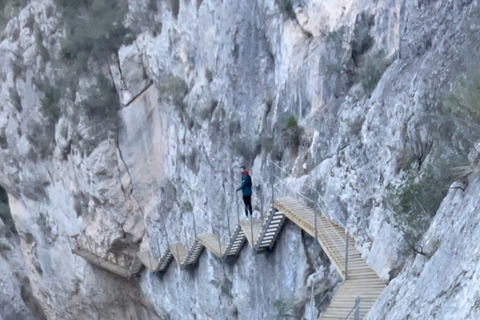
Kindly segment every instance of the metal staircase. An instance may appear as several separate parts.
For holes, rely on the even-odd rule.
[[[168,246],[166,249],[158,260],[150,254],[150,251],[142,251],[137,253],[136,255],[139,261],[141,261],[144,266],[151,272],[162,272],[166,270],[170,262],[173,260],[173,256]]]
[[[238,224],[235,228],[225,247],[225,250],[223,254],[223,258],[233,257],[237,257],[240,251],[245,243],[246,239],[246,236],[241,226]]]
[[[344,282],[336,293],[325,313],[321,317],[321,319],[348,319],[349,315],[354,317],[355,313],[351,314],[352,308],[355,304],[357,298],[361,298],[358,307],[358,319],[363,319],[375,302],[385,287],[387,283],[380,279],[376,274],[364,261],[354,247],[352,239],[346,237],[344,229],[315,212],[304,203],[296,199],[289,197],[275,199],[275,206],[284,213],[287,218],[295,223],[306,232],[314,237],[316,237],[326,254],[344,280]]]
[[[199,239],[195,238],[192,245],[186,248],[184,247],[182,243],[178,242],[176,243],[170,244],[169,248],[171,253],[172,253],[173,257],[182,270],[186,269],[189,266],[195,265],[197,262],[204,247],[198,240]]]
[[[269,212],[262,225],[261,231],[256,240],[254,248],[254,252],[259,252],[267,249],[270,250],[272,249],[285,221],[285,215],[280,211],[272,207]]]
[[[173,259],[173,255],[169,247],[167,247],[167,248],[164,252],[159,261],[158,266],[156,270],[156,272],[162,273],[163,272],[167,269],[170,263]]]
[[[138,252],[133,258],[123,259],[129,262],[123,265],[104,259],[83,248],[77,247],[71,251],[84,258],[90,262],[109,271],[127,278],[139,273],[143,265],[151,272],[165,272],[173,258],[181,270],[196,265],[204,247],[221,260],[237,257],[247,240],[254,253],[272,249],[287,219],[294,223],[304,231],[318,241],[325,253],[344,281],[335,294],[328,308],[319,318],[328,320],[363,319],[386,286],[386,282],[380,279],[355,250],[353,240],[347,237],[344,228],[331,222],[318,211],[313,209],[300,199],[301,195],[297,197],[278,197],[264,218],[260,219],[240,220],[237,207],[237,223],[229,234],[226,243],[222,243],[218,235],[208,232],[197,234],[194,219],[193,223],[195,234],[192,244],[185,247],[181,242],[169,244],[159,259],[155,259],[149,251]],[[272,200],[274,190],[272,187]],[[228,226],[230,230],[230,219]]]

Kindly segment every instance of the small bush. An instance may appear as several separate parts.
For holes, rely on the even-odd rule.
[[[7,137],[5,133],[6,132],[0,132],[0,148],[4,150],[8,149],[8,142]]]
[[[26,136],[27,139],[34,148],[36,154],[40,159],[44,159],[53,153],[55,138],[55,127],[52,125],[41,125],[37,122],[33,122],[29,124],[29,130]]]
[[[358,77],[365,92],[369,96],[373,92],[381,78],[388,66],[384,51],[379,51],[375,53],[368,54],[363,61],[359,70]]]
[[[298,318],[294,315],[294,311],[295,307],[293,302],[291,301],[286,301],[282,299],[276,299],[273,304],[273,306],[277,309],[276,318],[277,319]]]
[[[110,81],[104,76],[100,74],[96,78],[96,84],[92,87],[88,93],[87,99],[80,103],[81,108],[91,123],[101,123],[107,121],[115,127],[118,125],[118,112],[120,108],[120,102],[115,88],[112,82]]]
[[[218,101],[216,100],[212,100],[210,104],[202,109],[201,109],[199,114],[201,119],[202,120],[204,121],[208,119],[209,120],[211,120],[211,118],[214,112],[218,105]]]
[[[258,144],[261,146],[261,149],[268,153],[272,151],[274,146],[274,141],[273,137],[270,136],[270,137],[265,134],[262,134],[260,137]]]
[[[49,61],[50,57],[50,55],[47,49],[43,43],[43,36],[38,26],[35,26],[35,39],[37,50],[42,58],[43,61],[45,62]]]
[[[50,237],[51,237],[52,233],[52,226],[51,228],[49,221],[48,223],[47,215],[41,212],[40,212],[38,217],[36,219],[36,223],[45,236]]]
[[[192,212],[193,208],[193,206],[190,201],[186,201],[185,203],[184,201],[183,208],[185,212]]]
[[[296,117],[290,116],[287,120],[286,122],[285,129],[287,129],[287,130],[292,128],[296,128],[297,126],[297,120],[294,118]]]
[[[370,31],[374,23],[374,15],[370,15],[364,12],[358,16],[354,26],[353,35],[352,39],[350,43],[352,50],[351,56],[355,66],[359,67],[363,56],[370,51],[373,46],[375,42],[374,38],[370,35]]]
[[[454,81],[448,94],[445,102],[443,105],[443,113],[447,114],[460,119],[463,119],[467,122],[476,124],[480,124],[480,72],[465,73],[459,77]]]
[[[294,116],[290,116],[286,121],[281,133],[281,137],[286,146],[292,149],[295,153],[298,152],[298,149],[300,145],[302,130],[302,128],[298,126],[297,121]]]
[[[178,18],[178,16],[180,9],[180,4],[179,0],[170,0],[171,8],[173,17],[176,19]]]
[[[246,141],[238,137],[234,138],[233,137],[230,147],[236,155],[242,157],[244,161],[242,162],[248,167],[250,167],[253,162],[254,158],[254,151],[251,145]]]
[[[45,117],[49,122],[51,124],[56,124],[61,116],[61,111],[59,103],[60,99],[60,91],[47,82],[42,84],[40,89],[44,92],[44,96],[41,100],[41,106],[40,110]]]
[[[11,214],[8,201],[8,196],[6,192],[3,188],[0,187],[0,218],[3,222],[5,224],[6,230],[6,236],[9,237],[13,234],[17,234],[17,232],[14,221]]]
[[[125,28],[123,22],[128,9],[127,0],[84,0],[80,1],[60,0],[55,0],[55,4],[63,10],[63,19],[66,25],[66,36],[62,41],[61,57],[63,61],[75,66],[74,69],[85,70],[86,63],[91,59],[101,62],[105,62],[111,54],[116,53],[122,44],[130,43],[133,38],[131,30]]]
[[[24,64],[22,55],[17,53],[13,53],[15,54],[15,58],[11,60],[10,64],[12,68],[14,77],[15,80],[18,77],[25,79],[26,75],[26,70],[27,72],[28,67]]]
[[[21,98],[16,87],[14,88],[10,88],[9,91],[11,101],[13,105],[18,112],[22,112],[23,109],[21,101]]]
[[[187,161],[186,164],[188,168],[192,171],[197,174],[199,172],[198,155],[197,150],[195,149],[193,149],[191,153],[188,156],[186,160]]]
[[[293,8],[292,0],[275,0],[275,2],[279,9],[281,13],[293,20],[296,20],[296,14]]]
[[[161,94],[163,98],[170,102],[182,113],[185,111],[185,107],[184,100],[188,92],[188,87],[186,83],[183,79],[174,76],[170,76],[164,80],[160,83],[159,88]]]
[[[394,215],[391,222],[401,231],[410,247],[415,246],[416,243],[428,228],[431,220],[435,215],[450,186],[455,179],[454,170],[457,164],[463,162],[463,158],[456,153],[440,145],[440,149],[434,150],[430,157],[429,161],[424,164],[419,172],[416,167],[406,172],[406,177],[402,184],[395,188],[389,187],[383,202],[393,211]]]
[[[230,137],[232,137],[237,134],[240,133],[241,129],[241,125],[239,120],[232,118],[230,118],[228,122],[228,130]]]
[[[209,83],[211,83],[213,80],[213,74],[211,70],[207,68],[205,71],[205,76]]]

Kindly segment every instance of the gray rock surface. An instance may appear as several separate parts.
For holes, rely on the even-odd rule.
[[[239,185],[238,165],[248,165],[254,179],[254,214],[265,212],[270,202],[272,158],[283,170],[275,169],[278,195],[302,195],[315,201],[324,215],[348,228],[365,260],[384,280],[395,277],[369,316],[373,319],[411,317],[415,319],[474,317],[475,264],[465,262],[446,268],[447,257],[458,254],[458,262],[474,258],[463,234],[473,216],[450,217],[461,205],[474,212],[477,180],[472,178],[466,192],[451,191],[435,217],[436,209],[454,178],[447,178],[446,170],[466,160],[474,144],[461,127],[450,125],[441,110],[450,85],[461,73],[475,68],[474,54],[478,51],[478,1],[440,1],[294,0],[295,21],[283,14],[274,0],[225,2],[210,0],[161,2],[157,11],[149,10],[149,1],[130,1],[126,24],[139,32],[134,42],[121,48],[101,70],[112,79],[121,102],[119,135],[109,135],[74,112],[88,89],[99,84],[87,76],[81,77],[79,94],[59,101],[67,111],[53,127],[40,110],[45,96],[36,81],[60,79],[62,71],[55,62],[61,49],[61,17],[50,0],[33,1],[7,24],[0,46],[0,185],[10,194],[10,204],[21,240],[21,248],[33,297],[40,302],[48,319],[225,319],[270,319],[285,313],[310,319],[310,287],[314,286],[317,313],[340,280],[317,244],[292,224],[287,224],[273,252],[255,257],[245,248],[236,263],[223,264],[210,254],[203,254],[196,269],[183,273],[172,265],[162,277],[143,272],[139,280],[126,281],[100,270],[71,253],[70,235],[78,234],[92,243],[92,249],[102,256],[122,246],[149,249],[156,254],[170,242],[186,242],[194,235],[194,218],[197,231],[216,231],[224,240],[237,217],[235,188]],[[16,307],[11,311],[28,316],[14,280],[6,285]],[[427,257],[419,256],[412,260],[410,246],[423,242]],[[11,275],[13,261],[0,260],[0,269]],[[409,212],[400,199],[416,199]],[[44,47],[52,58],[45,59]],[[443,281],[448,270],[449,281]]]

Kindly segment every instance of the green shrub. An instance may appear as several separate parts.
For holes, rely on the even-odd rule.
[[[294,314],[295,304],[291,301],[286,301],[283,299],[276,299],[273,304],[273,305],[276,309],[277,313],[276,314],[276,319],[287,319],[291,318],[292,319],[296,318]]]
[[[24,64],[23,57],[21,54],[14,52],[15,58],[11,60],[10,64],[12,68],[14,77],[15,80],[18,76],[19,77],[25,80],[27,68],[28,67]]]
[[[52,228],[50,225],[50,224],[47,219],[47,215],[44,213],[40,212],[38,217],[37,217],[35,221],[38,226],[45,236],[50,237],[51,237],[52,233]]]
[[[253,162],[254,158],[254,151],[252,147],[249,142],[244,140],[239,137],[236,137],[231,140],[230,147],[236,155],[242,157],[243,159],[243,163],[248,167],[250,167]]]
[[[290,19],[295,20],[297,19],[296,14],[293,8],[292,0],[275,0],[275,2],[279,9],[281,13],[285,15],[290,18]]]
[[[196,149],[193,149],[191,153],[188,155],[186,163],[187,167],[192,171],[197,174],[199,171],[198,154]]]
[[[294,116],[290,116],[286,121],[284,126],[281,132],[281,138],[284,143],[287,147],[291,148],[293,152],[297,153],[300,144],[300,140],[302,132],[302,128],[298,126],[297,121]]]
[[[297,126],[297,121],[295,117],[293,116],[291,116],[287,119],[285,127],[286,130],[293,128],[296,128]]]
[[[193,208],[193,206],[190,201],[187,201],[183,203],[183,208],[185,212],[192,212]]]
[[[120,103],[117,92],[112,82],[101,74],[96,76],[96,84],[91,87],[85,100],[80,103],[80,107],[91,123],[103,123],[107,120],[111,121],[110,124],[114,124],[115,129],[118,124],[118,112],[120,108]]]
[[[213,80],[213,74],[211,70],[207,68],[205,71],[205,76],[209,83],[211,83]]]
[[[351,49],[352,51],[351,56],[355,66],[359,67],[364,56],[366,54],[370,51],[375,43],[374,38],[370,35],[370,31],[374,23],[374,15],[372,15],[362,12],[358,17],[355,23],[352,38],[350,42]]]
[[[186,82],[182,79],[174,76],[170,76],[162,81],[159,86],[160,93],[164,99],[168,101],[174,105],[181,113],[185,113],[185,107],[184,100],[188,92],[188,87]]]
[[[45,62],[49,61],[50,57],[50,55],[47,49],[43,43],[43,36],[38,26],[36,26],[35,29],[35,40],[37,49],[44,62]]]
[[[39,89],[44,92],[44,96],[41,100],[41,106],[40,110],[45,117],[52,126],[57,123],[61,115],[61,111],[59,103],[60,99],[60,91],[47,82],[44,82]]]
[[[261,134],[258,143],[265,152],[268,153],[272,151],[274,146],[274,141],[273,137],[269,136],[268,136],[265,134]]]
[[[445,103],[443,105],[443,113],[466,121],[475,124],[480,124],[480,72],[477,71],[463,74],[454,80],[450,90],[447,95]]]
[[[6,231],[6,236],[8,237],[12,235],[13,234],[17,234],[17,232],[14,221],[11,214],[8,201],[8,197],[6,191],[2,188],[0,186],[0,218],[3,222],[4,223],[7,230]]]
[[[413,247],[423,234],[428,228],[431,220],[435,215],[451,184],[455,181],[454,170],[455,166],[463,160],[457,153],[442,147],[440,147],[430,155],[431,159],[423,165],[422,170],[418,172],[418,168],[413,168],[406,172],[406,177],[402,183],[396,188],[389,187],[384,199],[384,203],[393,211],[394,215],[390,222],[400,230],[409,246]]]
[[[199,115],[201,119],[201,120],[205,121],[206,120],[211,120],[211,118],[214,112],[218,105],[218,101],[214,99],[214,100],[211,101],[210,105],[207,106],[200,110]]]
[[[36,154],[40,159],[44,159],[48,156],[52,154],[54,148],[55,132],[55,127],[52,125],[41,125],[37,122],[33,122],[28,125],[29,129],[26,138],[34,148]]]
[[[18,112],[22,112],[23,109],[21,101],[21,98],[16,87],[9,89],[10,98],[13,105]]]
[[[361,66],[357,75],[364,90],[369,97],[376,87],[381,78],[388,66],[387,60],[384,51],[377,51],[379,52],[367,54],[361,63]]]
[[[124,22],[125,16],[128,10],[128,5],[126,0],[84,0],[80,1],[62,0],[55,0],[55,4],[63,10],[63,19],[65,23],[66,35],[62,42],[61,56],[62,60],[74,66],[74,69],[85,70],[87,62],[91,59],[104,63],[112,54],[117,52],[121,45],[131,42],[133,38],[132,32],[124,26]]]
[[[0,132],[0,148],[4,150],[8,149],[8,142],[7,137],[5,132]]]
[[[170,0],[170,3],[173,17],[176,19],[178,18],[178,16],[180,9],[180,4],[179,0]]]
[[[232,137],[241,132],[241,125],[240,121],[234,118],[229,118],[228,123],[228,130],[230,137]]]

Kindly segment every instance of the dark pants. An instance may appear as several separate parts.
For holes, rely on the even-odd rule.
[[[250,212],[250,216],[252,216],[252,209],[251,200],[251,196],[243,196],[243,199],[245,207],[245,213],[247,217],[249,216],[248,212]]]

